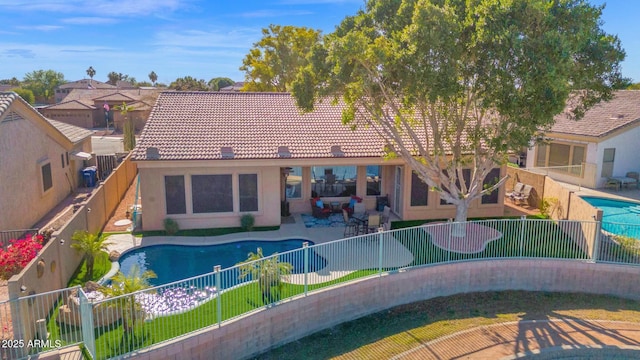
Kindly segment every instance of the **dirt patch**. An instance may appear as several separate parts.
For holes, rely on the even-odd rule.
[[[125,194],[122,200],[119,204],[111,218],[107,222],[102,232],[119,232],[126,231],[131,225],[121,226],[116,226],[115,222],[119,220],[127,219],[127,211],[130,211],[133,205],[136,204],[136,194],[137,176],[132,182],[132,183]],[[140,199],[138,199],[137,204],[140,205]],[[140,193],[138,193],[138,197],[140,197]]]

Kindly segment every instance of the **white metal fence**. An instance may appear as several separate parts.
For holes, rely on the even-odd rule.
[[[442,223],[376,233],[309,246],[223,269],[216,267],[211,273],[121,296],[106,298],[100,293],[86,293],[77,287],[44,294],[40,294],[0,303],[0,319],[4,325],[9,317],[14,329],[2,332],[3,338],[25,341],[36,339],[48,340],[44,347],[25,347],[4,352],[3,358],[12,359],[62,346],[69,346],[82,342],[93,358],[104,359],[129,353],[215,325],[219,326],[230,320],[272,305],[286,299],[304,296],[316,290],[368,277],[390,274],[408,268],[463,261],[518,258],[551,258],[572,261],[596,261],[640,265],[640,253],[631,239],[601,232],[599,222],[536,220],[521,218],[458,223]]]

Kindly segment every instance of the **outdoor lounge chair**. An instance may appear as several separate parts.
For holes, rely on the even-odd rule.
[[[333,211],[332,210],[329,203],[324,203],[322,208],[318,207],[317,204],[318,200],[317,198],[313,198],[309,200],[311,205],[312,211],[312,215],[317,218],[326,218],[330,216]]]
[[[533,189],[531,185],[525,185],[521,193],[516,195],[514,195],[511,197],[514,202],[520,205],[528,204],[528,200],[530,196]]]
[[[506,196],[510,198],[513,201],[511,202],[515,202],[514,198],[517,196],[520,196],[524,187],[524,184],[519,182],[515,184],[513,190],[510,192],[506,193]]]

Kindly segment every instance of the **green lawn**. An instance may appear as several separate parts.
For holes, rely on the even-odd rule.
[[[72,287],[78,285],[82,285],[88,281],[97,281],[107,273],[111,268],[111,263],[109,260],[109,254],[103,251],[95,258],[94,263],[93,275],[91,278],[87,278],[86,269],[86,260],[83,260],[79,267],[76,270],[69,282],[67,287]]]
[[[602,295],[511,291],[462,294],[448,297],[442,297],[406,305],[387,310],[324,330],[294,342],[282,346],[256,358],[261,360],[316,359],[346,358],[351,359],[372,358],[387,359],[440,337],[480,326],[521,320],[576,319],[604,320],[640,322],[640,302]]]

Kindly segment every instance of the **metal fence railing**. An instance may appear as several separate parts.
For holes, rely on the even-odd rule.
[[[431,224],[370,234],[309,246],[243,263],[224,269],[211,264],[212,272],[184,280],[118,296],[106,297],[100,293],[86,293],[78,289],[66,289],[56,295],[48,295],[50,300],[45,304],[40,299],[44,294],[19,299],[22,309],[33,309],[29,302],[39,303],[44,312],[21,317],[30,321],[45,319],[48,329],[58,329],[49,337],[66,345],[82,342],[93,358],[104,359],[122,355],[189,334],[212,325],[224,326],[225,322],[272,305],[282,300],[303,296],[321,289],[369,277],[391,274],[403,269],[447,263],[488,259],[531,258],[564,259],[568,261],[598,261],[639,264],[640,253],[625,250],[624,244],[601,235],[600,222],[538,220],[521,218],[454,223]],[[68,314],[71,324],[60,320],[61,314],[67,314],[70,301],[81,314],[80,319]],[[15,326],[12,334],[15,339],[26,339],[26,332],[16,332]],[[34,337],[37,331],[27,335]]]
[[[39,229],[19,229],[21,230],[0,231],[0,248],[6,249],[9,244],[10,240],[24,239],[28,235],[34,236],[39,233]]]

